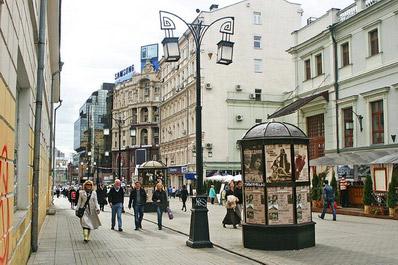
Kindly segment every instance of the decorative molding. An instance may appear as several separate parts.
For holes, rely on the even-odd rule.
[[[380,19],[377,20],[372,22],[362,27],[363,30],[367,30],[377,25],[381,24],[382,20]]]
[[[359,94],[363,97],[366,98],[368,98],[373,97],[381,94],[385,94],[389,92],[390,87],[384,87],[380,88],[365,92]]]

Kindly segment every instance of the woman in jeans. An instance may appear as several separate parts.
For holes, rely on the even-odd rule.
[[[157,183],[155,192],[154,193],[152,197],[152,200],[155,205],[157,208],[157,209],[158,229],[161,230],[162,228],[162,214],[168,209],[167,204],[167,197],[162,184],[161,183]]]

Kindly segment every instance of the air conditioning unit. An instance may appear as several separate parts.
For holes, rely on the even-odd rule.
[[[237,116],[236,114],[236,120],[238,121],[242,121],[243,119],[243,115],[238,114]]]
[[[241,85],[236,85],[235,87],[236,91],[242,91]]]
[[[212,149],[212,143],[206,143],[205,147],[207,148],[205,149]]]
[[[249,94],[249,98],[251,99],[255,99],[255,94]]]
[[[212,87],[211,83],[206,83],[205,85],[206,89],[211,89]]]

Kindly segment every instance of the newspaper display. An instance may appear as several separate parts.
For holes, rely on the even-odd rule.
[[[310,222],[312,221],[311,210],[311,200],[310,187],[308,186],[300,186],[296,187],[296,198],[297,218],[297,222],[298,224]]]
[[[262,146],[256,146],[252,149],[245,149],[244,152],[244,164],[245,182],[264,182],[263,175],[263,163]]]
[[[265,204],[264,187],[257,187],[253,186],[255,187],[245,187],[245,193],[246,217],[246,223],[257,224],[261,224],[265,225],[266,224],[265,217]]]
[[[274,145],[265,145],[266,163],[266,179],[268,183],[280,182],[284,182],[291,181],[292,179],[291,154],[290,144],[276,144]]]
[[[296,182],[302,182],[309,181],[307,154],[307,145],[301,144],[297,145],[294,145],[294,149],[295,167],[295,176]]]
[[[292,224],[294,223],[293,206],[293,191],[292,187],[268,187],[267,190],[268,215],[268,221],[269,225],[281,225]]]

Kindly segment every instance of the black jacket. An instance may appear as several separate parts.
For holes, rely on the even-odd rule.
[[[108,199],[109,203],[116,204],[120,202],[124,203],[124,190],[121,186],[119,189],[119,192],[116,191],[115,187],[112,187],[109,192],[108,195]]]
[[[106,204],[106,202],[107,190],[105,186],[102,190],[101,186],[100,188],[98,188],[96,192],[97,192],[97,199],[99,204]]]
[[[128,206],[128,208],[131,208],[132,205],[134,207],[136,205],[137,197],[137,191],[135,188],[131,191]],[[144,189],[142,188],[141,187],[139,191],[140,193],[141,205],[145,205],[145,203],[147,199],[147,195]]]
[[[164,212],[167,207],[167,198],[166,194],[164,190],[160,191],[156,190],[155,191],[152,197],[152,201],[158,206],[160,204],[160,205],[163,209]],[[157,200],[160,200],[160,203],[158,203]]]
[[[235,188],[235,196],[240,200],[236,203],[238,204],[242,204],[243,200],[242,195],[242,187],[240,190],[239,188]]]

